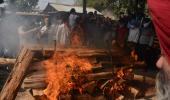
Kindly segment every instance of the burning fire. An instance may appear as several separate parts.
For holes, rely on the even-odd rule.
[[[46,76],[46,83],[48,84],[46,89],[44,90],[44,94],[46,95],[49,100],[56,100],[61,93],[67,93],[73,88],[75,84],[74,85],[74,80],[80,80],[79,77],[80,79],[79,75],[87,73],[90,71],[92,66],[87,59],[81,59],[73,53],[64,53],[60,54],[56,53],[52,58],[44,62],[45,67],[47,71]],[[74,76],[74,79],[73,78]]]
[[[114,96],[115,100],[123,100],[125,99],[119,99],[120,97],[122,98],[121,95],[122,94],[124,94],[128,89],[128,88],[127,84],[125,80],[132,80],[133,78],[133,70],[130,68],[121,68],[117,70],[115,74],[113,79],[109,80],[107,84],[103,89],[104,93],[108,95],[108,94],[112,96]]]
[[[132,50],[131,53],[131,58],[135,60],[133,61],[137,61],[138,60],[138,56],[135,50]]]

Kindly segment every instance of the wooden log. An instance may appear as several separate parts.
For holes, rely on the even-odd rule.
[[[107,50],[101,49],[97,49],[83,48],[69,48],[65,49],[67,48],[61,49],[63,48],[57,48],[55,52],[60,53],[74,53],[76,55],[80,57],[84,57],[89,58],[87,57],[102,56],[109,56]],[[42,52],[42,49],[44,51],[45,55],[44,56],[48,55],[48,56],[52,54],[53,54],[54,50],[55,49],[48,49],[50,48],[45,49],[47,48],[41,49],[43,48],[39,49],[33,48],[32,50],[38,53],[39,52],[43,53]]]
[[[105,83],[100,86],[100,89],[102,89],[112,80],[107,80]]]
[[[95,86],[96,88],[96,81],[92,81],[87,83],[86,83],[81,86],[83,91],[86,92],[90,93],[91,95],[94,91]]]
[[[128,88],[129,92],[133,95],[134,98],[139,94],[140,90],[134,87],[130,86]]]
[[[113,70],[113,66],[107,66],[103,67],[104,66],[100,67],[92,67],[92,73],[97,73],[104,72],[108,72]]]
[[[0,94],[0,100],[14,100],[16,96],[21,84],[23,79],[24,79],[24,76],[27,70],[30,63],[31,62],[34,55],[34,53],[30,50],[26,49],[28,48],[23,48],[20,53],[15,63],[14,67],[9,76]]]
[[[91,85],[97,83],[95,81],[91,81],[91,82],[83,84],[81,87],[84,89]]]
[[[135,73],[134,77],[134,81],[135,80],[142,82],[148,82],[146,83],[152,85],[155,84],[155,79],[151,77],[140,75],[136,75]]]
[[[45,89],[47,85],[45,82],[36,82],[32,83],[24,83],[22,86],[23,89],[31,89],[29,88],[34,89]]]
[[[126,61],[127,61],[131,60],[129,59],[130,57],[124,53],[120,52],[120,50],[112,50],[109,52],[108,50],[104,49],[99,49],[83,48],[66,48],[68,49],[64,48],[57,48],[56,51],[58,53],[70,53],[68,52],[73,53],[76,55],[80,57],[87,57],[85,58],[94,57],[109,57],[113,56],[112,57],[117,59],[118,61],[118,57],[120,59],[126,59]],[[53,48],[45,48],[41,49],[43,48],[38,48],[34,47],[36,48],[32,48],[32,50],[38,52],[42,52],[43,49],[46,55],[50,55],[53,54],[54,50]]]
[[[39,72],[37,73],[41,72],[45,73],[46,69],[45,71],[45,67],[42,62],[36,62],[38,63],[34,63],[30,65],[28,70],[27,73],[29,73],[26,75],[30,75],[29,74],[34,72]]]
[[[86,75],[86,78],[90,81],[98,80],[105,79],[109,79],[113,77],[113,72],[104,72],[100,73],[90,74]]]
[[[14,64],[16,60],[17,59],[5,58],[0,58],[0,65],[7,65]]]
[[[44,95],[44,89],[32,89],[33,96],[40,96]],[[37,99],[36,98],[36,100],[37,100]]]

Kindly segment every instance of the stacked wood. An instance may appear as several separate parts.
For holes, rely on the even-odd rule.
[[[89,73],[85,75],[86,78],[89,83],[83,85],[84,90],[86,90],[86,87],[90,87],[90,85],[94,85],[96,81],[105,79],[108,80],[113,78],[116,74],[113,73],[113,65],[119,65],[117,64],[126,65],[130,65],[130,59],[123,54],[125,53],[122,53],[116,50],[110,52],[106,50],[96,49],[89,49],[85,48],[81,49],[80,48],[76,48],[70,49],[72,48],[66,49],[60,49],[62,48],[54,50],[59,53],[71,53],[69,52],[75,53],[78,57],[83,58],[87,58],[98,65],[102,67],[93,67],[92,69],[92,73]],[[44,66],[42,64],[41,59],[40,62],[31,64],[26,78],[25,79],[23,84],[23,88],[41,89],[45,89],[47,85],[45,82],[45,77],[46,75]],[[37,52],[41,52],[39,56],[38,54],[36,57],[37,59],[42,55],[41,57],[47,58],[51,56],[48,56],[53,53],[53,49],[49,50],[43,49],[43,52],[41,51],[42,49],[33,49]],[[131,77],[127,77],[125,78],[130,79],[133,77],[129,76]]]
[[[86,57],[101,56],[108,56],[108,54],[107,50],[101,49],[96,49],[82,48],[66,48],[68,49],[64,48],[63,49],[61,48],[57,48],[55,51],[55,52],[60,53],[73,53],[80,57]],[[44,56],[51,54],[55,53],[54,52],[54,49],[50,48],[34,48],[30,49],[36,52],[42,52],[40,53],[44,54]],[[43,49],[43,53],[42,51]]]
[[[31,88],[34,89],[45,89],[47,85],[45,82],[45,74],[44,73],[46,72],[36,72],[32,73],[32,74],[27,76],[24,80],[22,86],[22,88],[27,89]]]
[[[47,85],[45,82],[45,74],[41,74],[36,72],[32,75],[30,75],[30,76],[25,78],[22,86],[24,87],[22,88],[28,89],[26,88],[39,89],[45,89]],[[88,82],[89,81],[90,83],[90,81],[94,81],[104,79],[109,79],[113,77],[113,73],[111,72],[103,72],[99,73],[89,74],[85,75],[85,76]]]
[[[32,56],[33,58],[34,54],[31,50],[26,49],[28,48],[23,48],[20,53],[20,54],[16,60],[14,67],[9,76],[0,94],[0,100],[14,100],[15,97],[19,89],[21,84],[22,84],[22,79],[23,81],[26,72],[31,61],[32,61]]]
[[[22,87],[28,89],[26,88],[39,89],[45,89],[47,84],[45,82],[46,76],[45,71],[43,71],[39,72],[41,71],[32,73],[25,78]],[[113,79],[111,78],[116,77],[116,73],[111,72],[113,71],[108,71],[104,72],[100,71],[102,72],[95,73],[91,72],[93,73],[89,73],[84,76],[87,79],[85,80],[90,82],[92,81],[96,81],[104,79]],[[125,67],[123,70],[124,75],[123,76],[122,78],[125,80],[132,80],[134,78],[134,74],[130,71],[132,70],[127,68],[129,67]],[[98,68],[94,68],[94,69],[98,69]],[[100,66],[99,68],[100,69]]]

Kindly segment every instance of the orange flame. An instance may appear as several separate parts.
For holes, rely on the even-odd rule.
[[[116,73],[116,77],[120,79],[123,79],[124,75],[123,69],[119,69]]]
[[[44,90],[44,94],[46,95],[49,100],[56,100],[60,93],[68,93],[73,86],[74,88],[74,84],[73,84],[71,79],[72,75],[78,74],[81,73],[86,73],[90,71],[92,66],[87,59],[81,59],[73,53],[65,54],[57,54],[56,52],[52,58],[44,62],[45,67],[47,71],[46,76],[46,81],[48,85],[46,89]]]
[[[131,53],[131,58],[135,60],[133,61],[137,61],[138,59],[138,55],[137,55],[135,50],[132,50]]]
[[[116,78],[115,79],[117,80],[113,81],[112,80],[112,85],[110,89],[110,95],[111,93],[115,93],[119,92],[124,91],[124,90],[126,86],[124,85],[126,84],[120,81],[125,78],[126,78],[127,74],[126,75],[126,71],[128,74],[132,72],[132,70],[131,69],[127,69],[119,68],[121,69],[117,70],[116,74]]]

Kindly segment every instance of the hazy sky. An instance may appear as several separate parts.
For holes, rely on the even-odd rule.
[[[66,4],[74,4],[74,0],[57,0],[60,2]]]
[[[39,0],[38,7],[39,5],[40,9],[42,9],[49,3],[47,2],[57,3],[66,4],[73,5],[74,4],[74,0]]]

